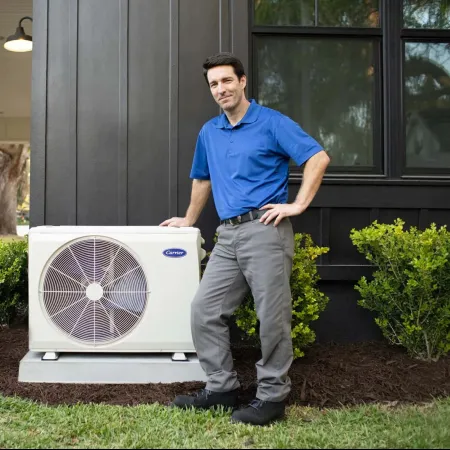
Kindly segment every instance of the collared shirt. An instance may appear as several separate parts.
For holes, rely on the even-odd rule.
[[[289,162],[291,158],[301,167],[309,158],[323,149],[315,140],[302,130],[297,123],[279,112],[259,105],[253,99],[244,117],[233,127],[224,113],[203,125],[198,137],[190,177],[193,179],[210,180],[216,209],[221,220],[237,216],[270,203],[286,203],[288,196],[288,180]]]

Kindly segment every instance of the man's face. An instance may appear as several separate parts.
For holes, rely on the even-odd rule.
[[[244,76],[239,80],[232,66],[218,66],[208,70],[207,76],[211,92],[215,100],[222,109],[226,111],[232,111],[238,106],[245,97],[244,93],[246,85],[246,77]]]

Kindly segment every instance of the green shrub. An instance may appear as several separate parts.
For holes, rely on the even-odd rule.
[[[0,324],[5,325],[9,325],[17,319],[25,319],[28,305],[28,244],[26,240],[0,240]]]
[[[410,356],[429,361],[436,360],[450,351],[450,234],[445,227],[437,229],[434,223],[423,232],[412,226],[408,231],[404,230],[404,222],[399,218],[391,225],[375,223],[359,231],[352,229],[351,234],[352,242],[357,248],[375,267],[372,281],[362,278],[355,287],[361,295],[360,305],[375,312],[377,316],[375,320],[386,338],[393,344],[404,346]]]
[[[328,252],[328,248],[315,246],[310,235],[297,233],[295,237],[295,249],[293,261],[293,268],[290,280],[292,299],[292,337],[294,353],[294,359],[304,356],[303,348],[315,341],[315,333],[309,326],[310,322],[318,319],[319,315],[325,308],[329,299],[315,287],[320,278],[317,272],[316,259],[321,255]],[[257,337],[258,321],[252,296],[249,294],[235,313],[236,325],[250,337]]]

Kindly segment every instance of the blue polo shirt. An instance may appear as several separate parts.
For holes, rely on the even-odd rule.
[[[198,137],[190,177],[193,179],[210,180],[216,209],[221,220],[243,214],[253,209],[257,209],[269,203],[286,203],[288,196],[288,180],[289,162],[291,158],[301,167],[309,158],[323,149],[315,140],[302,130],[297,123],[279,112],[259,105],[253,99],[244,117],[233,128],[225,114],[215,117],[203,126]]]

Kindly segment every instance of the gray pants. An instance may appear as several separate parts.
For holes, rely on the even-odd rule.
[[[217,392],[225,392],[239,388],[230,348],[230,338],[228,320],[241,303],[250,287],[254,299],[258,318],[260,322],[260,334],[262,357],[256,364],[258,383],[257,399],[278,402],[284,400],[290,392],[291,382],[287,374],[293,359],[291,332],[292,301],[289,283],[294,249],[294,237],[290,219],[285,219],[276,227],[262,224],[257,219],[237,225],[221,225],[218,229],[218,241],[214,248],[192,305],[191,316],[192,333],[195,347],[202,367],[208,378],[206,389]]]

